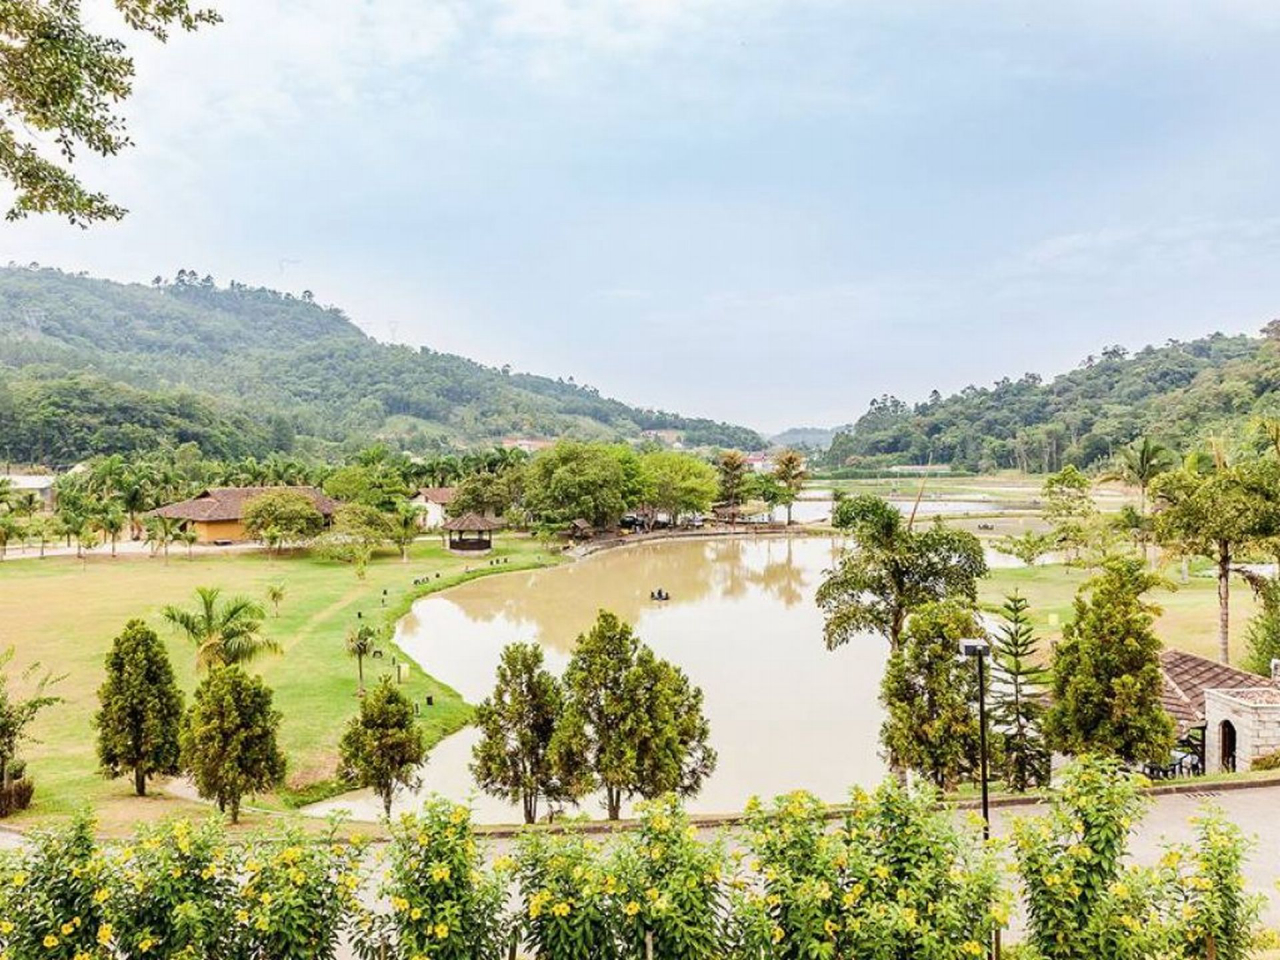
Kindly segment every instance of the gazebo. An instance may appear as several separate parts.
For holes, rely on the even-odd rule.
[[[483,517],[474,513],[469,514],[449,520],[443,526],[443,530],[447,532],[449,550],[462,553],[481,553],[489,551],[492,547],[492,533],[503,526],[500,522]]]

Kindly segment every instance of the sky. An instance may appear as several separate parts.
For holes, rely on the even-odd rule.
[[[215,0],[226,22],[165,44],[130,36],[139,76],[125,111],[136,146],[115,158],[77,160],[80,176],[131,210],[125,221],[81,230],[49,217],[0,226],[0,261],[36,262],[128,281],[183,269],[298,292],[341,306],[368,334],[586,383],[627,401],[766,429],[851,422],[883,392],[913,400],[1030,371],[1059,374],[1110,343],[1134,347],[1213,332],[1253,332],[1280,312],[1280,57],[1280,5],[1270,0],[937,0]],[[94,24],[117,30],[108,0],[87,0]]]

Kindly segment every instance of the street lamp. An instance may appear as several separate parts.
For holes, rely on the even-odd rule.
[[[988,763],[987,726],[985,700],[986,674],[985,663],[990,651],[990,643],[984,638],[964,638],[959,641],[960,652],[963,656],[975,658],[977,662],[979,688],[980,758],[981,794],[984,840],[990,840],[990,821],[988,791]],[[1001,954],[1000,939],[1000,929],[994,931],[993,941],[988,944],[988,957],[998,960]]]
[[[960,650],[963,655],[977,659],[980,736],[980,768],[982,813],[984,825],[984,839],[990,839],[990,823],[988,789],[988,763],[987,726],[985,700],[986,673],[985,666],[986,659],[990,652],[990,644],[985,638],[966,638],[959,641]]]

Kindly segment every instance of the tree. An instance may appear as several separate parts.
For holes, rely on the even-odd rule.
[[[920,606],[909,618],[901,645],[891,653],[881,684],[881,701],[887,711],[880,735],[895,768],[908,768],[921,774],[941,790],[952,788],[962,776],[973,770],[979,757],[978,686],[973,662],[959,656],[959,640],[985,636],[972,607],[953,599]]]
[[[1091,481],[1078,469],[1071,464],[1046,478],[1042,491],[1045,501],[1043,514],[1053,527],[1059,544],[1077,556],[1090,542],[1094,519],[1098,512],[1091,495]]]
[[[276,742],[281,716],[272,706],[272,692],[259,677],[247,675],[239,666],[213,666],[195,692],[193,702],[183,719],[179,737],[182,768],[190,774],[201,797],[215,801],[220,812],[229,813],[232,823],[238,823],[242,796],[272,789],[283,780],[286,762]]]
[[[277,641],[261,636],[260,631],[265,612],[260,604],[246,597],[234,597],[224,603],[218,602],[222,592],[219,588],[197,587],[198,607],[194,610],[186,610],[167,604],[162,610],[163,618],[187,636],[197,647],[197,670],[208,670],[214,667],[248,663],[266,652],[280,653],[282,649]]]
[[[1241,569],[1241,574],[1251,586],[1257,606],[1257,611],[1249,622],[1246,640],[1246,655],[1242,665],[1247,670],[1269,678],[1272,674],[1272,661],[1280,658],[1280,575],[1268,576]]]
[[[94,524],[109,542],[111,557],[116,556],[116,547],[119,536],[125,526],[125,516],[121,508],[114,503],[108,503],[94,517]]]
[[[635,795],[650,798],[670,791],[690,796],[699,790],[703,779],[713,771],[717,757],[708,744],[709,728],[702,711],[702,694],[679,669],[655,657],[624,622],[608,611],[601,611],[591,630],[579,637],[564,676],[565,707],[552,740],[552,756],[556,772],[569,795],[581,796],[597,785],[604,790],[609,819],[619,819],[623,799]]]
[[[364,697],[365,689],[363,673],[363,660],[372,655],[377,648],[377,632],[370,625],[362,625],[351,630],[346,636],[346,648],[349,655],[356,659],[358,671],[358,695]]]
[[[691,455],[674,451],[654,451],[643,455],[640,460],[642,500],[657,511],[665,511],[672,526],[676,525],[681,514],[704,512],[709,509],[717,490],[716,472],[711,465]]]
[[[1047,785],[1050,777],[1050,752],[1045,743],[1043,729],[1046,671],[1040,666],[1039,645],[1027,615],[1028,601],[1015,592],[1007,597],[1000,611],[1001,621],[995,632],[992,650],[992,662],[995,681],[992,688],[993,709],[991,718],[999,740],[998,749],[994,750],[999,774],[1008,788],[1016,792]]]
[[[269,584],[266,588],[266,599],[272,606],[274,617],[279,618],[280,607],[286,596],[286,586],[283,582]]]
[[[324,519],[311,497],[297,491],[282,488],[266,492],[249,500],[244,507],[243,523],[246,533],[252,538],[266,542],[268,530],[272,531],[272,540],[278,544],[301,544],[312,539],[323,530]]]
[[[335,514],[332,530],[322,541],[323,552],[335,559],[353,564],[357,577],[363,579],[369,562],[375,550],[391,538],[391,530],[387,517],[376,508],[360,503],[348,503],[339,508]]]
[[[156,549],[161,549],[167,565],[169,553],[169,545],[178,537],[183,522],[177,519],[154,515],[146,519],[145,530],[146,542],[151,543],[153,555]]]
[[[823,635],[830,650],[865,632],[874,632],[888,639],[891,651],[897,650],[907,614],[928,603],[955,598],[975,603],[977,580],[986,575],[987,569],[981,544],[972,534],[947,527],[938,520],[919,532],[887,500],[864,494],[841,502],[836,519],[854,541],[854,549],[846,554],[818,590],[817,601],[827,616]]]
[[[1050,748],[1069,755],[1112,754],[1126,763],[1166,763],[1174,740],[1173,722],[1161,704],[1163,685],[1159,659],[1160,644],[1151,627],[1159,608],[1143,600],[1143,595],[1161,581],[1145,570],[1141,560],[1114,558],[1107,561],[1101,574],[1082,586],[1074,601],[1074,620],[1063,627],[1063,639],[1053,647],[1051,666],[1052,705],[1045,718],[1044,728]]]
[[[389,540],[398,547],[402,562],[407,563],[409,558],[409,549],[422,531],[419,522],[419,511],[407,502],[402,502],[388,518]]]
[[[1040,558],[1052,551],[1057,540],[1054,536],[1034,531],[1027,531],[1020,535],[1006,535],[994,541],[991,545],[997,552],[1014,557],[1029,567],[1036,566]]]
[[[614,526],[633,500],[627,499],[632,480],[628,473],[633,466],[606,445],[564,440],[534,456],[527,467],[525,485],[525,505],[536,522],[545,526],[562,526],[580,518],[601,529]]]
[[[782,500],[787,509],[787,526],[792,523],[792,506],[808,477],[804,456],[794,449],[786,449],[773,456],[773,471],[772,476],[786,494]]]
[[[743,493],[742,488],[745,481],[748,469],[745,456],[738,450],[730,450],[722,453],[716,463],[716,467],[719,477],[719,498],[731,507],[737,507],[741,502]]]
[[[42,710],[61,702],[61,698],[49,695],[47,689],[62,679],[46,672],[33,685],[34,689],[26,699],[16,699],[10,691],[6,669],[15,657],[15,649],[10,647],[0,652],[0,789],[9,789],[12,780],[14,764],[19,757],[19,747],[28,736],[26,730]],[[20,674],[21,679],[27,681],[41,669],[39,663],[33,663]]]
[[[56,213],[81,226],[104,219],[120,219],[126,212],[102,194],[90,191],[68,170],[76,150],[83,148],[106,158],[132,144],[115,105],[130,96],[135,68],[122,40],[89,31],[82,20],[78,4],[12,0],[0,8],[0,25],[6,38],[5,75],[2,98],[6,120],[0,127],[0,174],[10,183],[16,195],[7,219],[16,220],[33,213]],[[117,0],[116,6],[128,26],[164,41],[171,26],[190,31],[219,19],[214,11],[191,8],[186,0]],[[56,143],[62,162],[47,158],[43,146],[45,140]]]
[[[1157,540],[1184,553],[1206,556],[1217,563],[1219,611],[1218,636],[1220,661],[1227,663],[1230,657],[1230,578],[1234,557],[1241,550],[1280,533],[1280,505],[1277,501],[1277,465],[1271,462],[1256,462],[1233,467],[1223,466],[1206,475],[1186,468],[1160,475],[1152,484],[1152,493],[1157,505],[1155,522]]]
[[[419,782],[416,772],[427,755],[422,734],[413,716],[412,703],[385,676],[361,702],[359,714],[348,722],[340,743],[341,760],[345,776],[362,786],[372,787],[383,803],[385,814],[389,819],[394,795],[399,787],[414,788]]]
[[[543,649],[535,643],[511,643],[502,651],[494,690],[476,709],[474,722],[482,736],[473,749],[471,769],[477,785],[486,793],[520,803],[526,824],[537,822],[539,799],[544,798],[551,802],[565,798],[552,762],[551,745],[557,719],[561,714],[564,698],[560,683],[544,666]]]
[[[98,692],[101,708],[93,720],[98,733],[98,754],[103,772],[110,779],[131,771],[136,795],[145,796],[147,779],[156,775],[175,775],[180,771],[178,730],[183,716],[183,701],[166,650],[155,632],[142,621],[134,619],[128,622],[120,635],[116,637],[106,659],[106,678]]]
[[[1149,487],[1157,476],[1172,469],[1176,461],[1172,453],[1167,447],[1152,441],[1150,437],[1145,436],[1122,448],[1110,470],[1103,474],[1103,479],[1116,480],[1139,489],[1139,513],[1145,516]]]

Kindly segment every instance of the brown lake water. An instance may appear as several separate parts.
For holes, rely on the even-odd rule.
[[[821,538],[742,538],[651,543],[613,550],[564,567],[483,578],[417,602],[400,626],[398,644],[421,668],[456,688],[471,703],[490,693],[501,648],[514,641],[538,641],[546,651],[549,669],[560,674],[579,634],[588,629],[602,607],[633,623],[638,635],[660,655],[680,666],[703,691],[719,766],[689,809],[707,813],[739,810],[751,795],[769,797],[798,787],[831,801],[840,801],[854,783],[874,785],[885,775],[877,741],[882,712],[876,697],[887,651],[883,641],[872,636],[834,652],[825,650],[815,591],[841,551],[838,542]],[[477,793],[467,767],[477,732],[469,728],[439,743],[423,770],[423,790],[473,802],[479,822],[510,822],[520,818],[517,808]],[[369,795],[357,793],[324,804],[322,809],[345,807],[361,818],[377,816],[377,805]],[[580,809],[591,816],[601,816],[599,801],[589,797]],[[396,801],[397,810],[416,807],[419,797],[405,794]],[[668,602],[650,601],[650,592],[660,587],[672,596]]]

